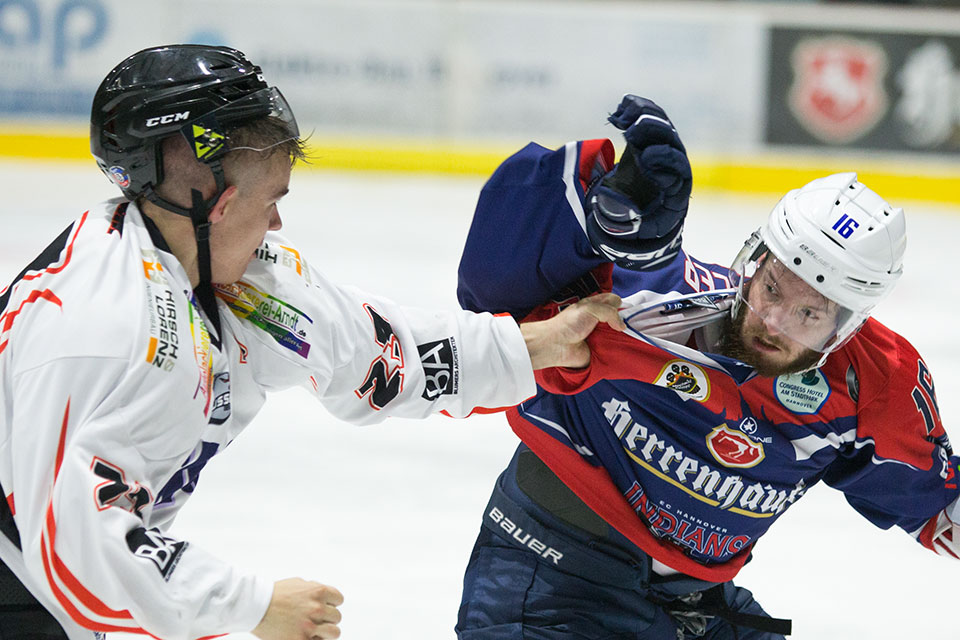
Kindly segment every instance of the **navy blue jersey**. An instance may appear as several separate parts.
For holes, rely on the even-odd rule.
[[[651,272],[627,271],[611,265],[591,249],[584,232],[582,197],[591,179],[612,165],[610,141],[586,141],[552,151],[531,144],[503,163],[482,191],[460,266],[458,294],[465,308],[541,318],[557,313],[567,303],[596,291],[611,290],[624,298],[629,329],[623,333],[601,325],[588,340],[593,358],[585,370],[551,369],[538,372],[538,394],[506,413],[515,432],[556,474],[601,516],[657,560],[689,575],[712,581],[730,580],[744,563],[753,545],[791,505],[820,480],[842,491],[854,509],[881,528],[899,526],[932,550],[954,556],[951,534],[958,491],[955,480],[957,463],[939,417],[932,377],[923,360],[906,340],[872,318],[850,342],[829,356],[822,367],[800,374],[763,378],[741,362],[712,352],[704,335],[729,309],[733,296],[725,268],[699,261],[682,252],[666,267]]]

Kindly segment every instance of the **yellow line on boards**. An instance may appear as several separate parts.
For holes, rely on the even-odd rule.
[[[889,164],[855,159],[808,161],[792,164],[789,160],[757,162],[703,161],[692,160],[695,188],[708,188],[743,193],[783,194],[816,178],[833,173],[848,171],[856,171],[860,180],[895,205],[900,201],[921,200],[951,204],[960,204],[960,163],[915,163],[905,162],[895,168]]]
[[[52,160],[92,160],[90,153],[89,141],[87,136],[68,133],[11,133],[0,131],[0,157]]]
[[[856,170],[861,180],[892,203],[911,200],[920,200],[960,205],[960,161],[925,161],[877,162],[864,157],[832,158],[785,155],[775,156],[696,156],[691,157],[694,176],[694,189],[780,195],[813,179],[834,172]],[[312,139],[310,143],[310,163],[302,166],[314,169],[368,170],[482,176],[489,176],[503,160],[521,146],[482,146],[410,143],[380,144],[369,141]],[[17,158],[54,161],[91,161],[87,134],[78,127],[60,129],[17,131],[0,128],[0,158]]]

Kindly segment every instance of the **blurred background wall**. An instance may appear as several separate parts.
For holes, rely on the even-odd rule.
[[[891,201],[903,198],[960,203],[960,9],[946,0],[906,3],[542,0],[177,0],[0,0],[0,157],[90,161],[86,137],[90,100],[101,78],[125,56],[148,46],[176,42],[226,44],[243,50],[289,98],[304,133],[310,133],[316,167],[487,174],[508,154],[531,139],[551,148],[578,138],[610,137],[620,144],[619,133],[604,122],[625,92],[656,99],[672,117],[691,154],[697,188],[779,193],[827,171],[852,170]]]

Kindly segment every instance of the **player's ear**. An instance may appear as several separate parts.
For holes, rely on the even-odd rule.
[[[223,220],[227,215],[237,193],[238,189],[236,185],[231,185],[224,190],[211,210],[208,217],[210,223],[215,224]]]

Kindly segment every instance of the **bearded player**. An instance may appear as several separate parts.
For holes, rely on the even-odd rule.
[[[909,342],[869,316],[900,278],[905,244],[904,214],[848,173],[823,177],[786,194],[728,267],[696,260],[681,249],[681,234],[691,188],[691,173],[684,146],[665,112],[648,100],[628,94],[608,120],[624,132],[627,146],[617,166],[610,140],[580,141],[552,152],[532,143],[502,163],[482,191],[460,265],[458,294],[463,307],[542,319],[597,291],[612,291],[622,297],[626,331],[602,326],[589,340],[592,356],[587,368],[550,368],[537,373],[538,394],[507,412],[508,422],[523,441],[494,488],[467,571],[457,630],[461,640],[488,638],[777,639],[790,633],[790,622],[768,616],[749,592],[732,582],[763,534],[811,487],[821,481],[842,492],[855,510],[880,528],[899,527],[934,553],[956,557],[957,463],[941,423],[931,373]]]

